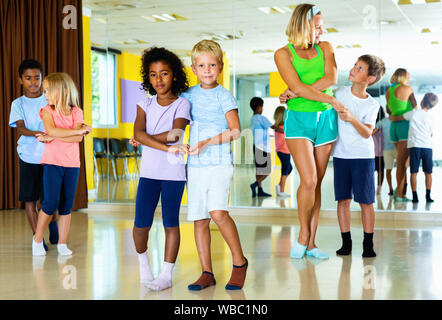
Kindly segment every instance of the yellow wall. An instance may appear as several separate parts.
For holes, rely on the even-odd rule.
[[[287,86],[280,75],[279,72],[272,72],[270,73],[269,90],[269,95],[272,97],[279,97],[287,88]]]
[[[86,124],[92,126],[92,91],[91,68],[91,52],[90,29],[90,17],[83,16],[83,63],[84,81],[83,104],[84,120]],[[84,138],[85,154],[86,176],[88,189],[94,189],[93,168],[94,168],[93,159],[93,142],[92,135],[89,135]]]

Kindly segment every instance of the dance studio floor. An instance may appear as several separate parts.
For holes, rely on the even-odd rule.
[[[186,286],[197,279],[201,273],[193,238],[193,225],[186,222],[185,215],[186,208],[182,207],[181,226],[181,246],[173,277],[173,288],[160,292],[152,292],[139,283],[138,262],[132,239],[134,205],[91,204],[90,208],[73,213],[68,245],[74,251],[70,259],[58,257],[56,247],[52,244],[46,257],[33,257],[31,253],[32,234],[23,210],[0,211],[0,299],[137,299],[154,300],[161,299],[204,300],[208,299],[235,300],[249,299],[264,300],[331,299],[442,299],[442,214],[428,213],[424,215],[417,213],[386,213],[378,212],[374,239],[377,258],[362,259],[362,231],[358,212],[353,213],[353,255],[346,257],[338,257],[333,253],[340,247],[340,235],[334,212],[323,212],[317,236],[317,245],[330,254],[330,259],[325,261],[309,258],[294,260],[289,258],[289,251],[299,231],[295,210],[267,209],[231,209],[236,221],[245,254],[249,261],[247,279],[243,290],[229,293],[223,288],[230,277],[231,261],[229,251],[215,225],[212,226],[212,248],[213,262],[217,285],[199,292],[189,292]],[[164,237],[161,221],[157,217],[152,228],[149,245],[153,273],[158,276],[163,259]]]

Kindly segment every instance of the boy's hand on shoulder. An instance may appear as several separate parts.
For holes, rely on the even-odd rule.
[[[177,145],[172,145],[168,146],[168,148],[167,152],[171,153],[186,154],[188,151],[189,146],[184,144],[175,144]]]
[[[189,152],[188,150],[189,155],[194,156],[200,154],[207,145],[208,144],[204,141],[201,141],[195,145],[191,147],[190,146]]]

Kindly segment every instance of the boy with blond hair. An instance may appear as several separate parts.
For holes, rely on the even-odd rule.
[[[374,222],[375,218],[373,205],[375,196],[374,172],[375,164],[374,144],[372,134],[380,106],[378,102],[367,93],[366,88],[381,80],[385,72],[385,65],[381,59],[372,55],[364,55],[359,58],[349,73],[349,80],[353,85],[338,90],[335,94],[336,98],[345,106],[344,110],[339,112],[338,125],[338,136],[333,153],[335,198],[338,203],[337,212],[343,245],[336,253],[340,255],[350,255],[352,248],[352,243],[350,231],[351,216],[350,207],[352,198],[360,204],[361,210],[364,235],[362,257],[375,257],[376,254],[373,249]]]
[[[201,83],[192,87],[186,92],[181,95],[191,102],[191,121],[189,142],[190,146],[187,166],[188,220],[194,222],[194,234],[198,253],[202,269],[202,274],[198,280],[188,286],[188,290],[200,290],[216,284],[212,268],[210,244],[211,240],[209,225],[212,218],[232,252],[233,268],[231,277],[225,288],[229,290],[238,290],[243,288],[248,262],[243,254],[237,228],[228,211],[229,193],[233,175],[233,171],[230,142],[240,137],[240,124],[237,104],[231,93],[216,81],[223,68],[223,53],[218,43],[210,40],[202,40],[195,45],[192,51],[192,70]]]

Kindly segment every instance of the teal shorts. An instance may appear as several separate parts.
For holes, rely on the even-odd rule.
[[[390,138],[393,143],[396,143],[400,141],[406,141],[408,140],[409,122],[408,120],[403,120],[401,121],[392,121],[390,127]]]
[[[304,112],[289,110],[285,110],[284,127],[285,139],[305,139],[311,141],[315,147],[327,144],[333,142],[337,139],[338,132],[337,123],[337,112],[332,108],[321,112]]]

